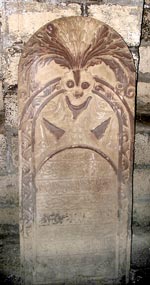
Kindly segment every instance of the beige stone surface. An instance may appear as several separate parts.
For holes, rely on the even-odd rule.
[[[7,165],[7,150],[6,137],[2,134],[0,134],[0,170],[2,173],[6,171]]]
[[[10,93],[6,95],[4,99],[5,113],[5,124],[8,128],[8,126],[14,128],[18,129],[18,109],[17,94],[13,93]]]
[[[134,201],[139,201],[143,199],[150,199],[150,170],[148,169],[136,169],[135,168],[133,177],[134,179]]]
[[[3,225],[8,225],[18,224],[19,220],[19,209],[18,205],[19,201],[18,185],[18,175],[16,174],[10,175],[12,174],[6,174],[2,176],[0,176],[0,224]]]
[[[145,227],[149,227],[150,217],[150,206],[149,208],[150,200],[150,169],[148,168],[146,169],[135,169],[134,172],[134,182],[133,203],[133,221],[134,225],[135,225],[142,228]]]
[[[9,37],[13,39],[13,41],[18,41],[22,40],[26,42],[30,37],[34,33],[42,26],[48,22],[53,20],[57,18],[72,16],[76,16],[81,14],[80,6],[77,4],[63,5],[59,6],[51,5],[48,8],[47,5],[41,6],[44,8],[40,9],[41,5],[39,3],[35,3],[35,7],[29,3],[24,3],[25,6],[23,8],[20,3],[20,9],[16,9],[14,13],[13,12],[9,14],[8,13],[7,19],[3,17],[3,32],[9,34],[5,36],[11,36]],[[13,8],[13,3],[12,6]]]
[[[51,22],[37,32],[26,45],[19,66],[19,129],[20,163],[21,167],[20,180],[21,206],[21,226],[24,230],[21,234],[21,246],[22,258],[25,258],[24,269],[26,273],[26,284],[48,283],[53,284],[61,282],[92,282],[91,275],[97,280],[110,281],[115,279],[117,284],[124,274],[128,280],[130,252],[130,205],[131,179],[130,174],[132,155],[134,101],[135,91],[135,70],[132,57],[124,41],[115,31],[101,22],[87,17],[68,17]],[[34,266],[34,282],[32,278],[32,266]]]
[[[143,26],[141,38],[144,42],[145,43],[147,43],[148,44],[150,40],[150,32],[149,28],[150,24],[150,9],[144,9],[143,14],[143,21],[142,28]]]
[[[0,208],[0,224],[18,224],[19,218],[19,208],[17,207],[7,207],[9,208],[5,207],[7,208]]]
[[[146,112],[150,111],[150,83],[142,82],[138,82],[137,89],[137,111],[142,109],[144,113],[144,109]]]
[[[20,54],[16,54],[12,56],[11,56],[9,52],[7,51],[3,57],[3,76],[5,79],[5,84],[9,86],[9,85],[13,85],[17,84],[18,80],[18,67],[20,56]]]
[[[149,203],[150,205],[150,199],[145,199],[143,198],[142,200],[134,203],[133,214],[133,223],[138,226],[144,227],[149,226],[150,218],[150,208]]]
[[[17,3],[11,1],[6,3],[5,8],[2,15],[2,33],[4,41],[3,42],[3,46],[2,67],[4,80],[6,85],[12,85],[17,84],[18,69],[18,65],[20,56],[20,50],[22,47],[23,43],[27,42],[30,37],[42,26],[48,22],[53,20],[57,18],[71,16],[76,16],[81,14],[80,5],[76,4],[70,4],[68,5],[64,4],[56,6],[51,4],[50,5],[43,3],[37,3],[39,2],[32,3],[29,1],[23,3],[22,1]],[[12,56],[12,46],[16,47],[14,49],[15,52]]]
[[[89,16],[93,17],[109,25],[113,28],[122,36],[126,43],[130,46],[138,46],[140,43],[141,28],[142,14],[142,7],[131,6],[109,5],[105,5],[91,5],[89,8]]]
[[[2,85],[2,81],[0,79],[0,111],[4,110],[3,109],[3,98]]]
[[[150,243],[150,235],[149,231],[142,232],[141,229],[137,230],[136,228],[133,228],[134,232],[133,237],[132,256],[132,265],[136,267],[135,268],[139,269],[142,268],[149,268],[150,264],[150,251],[149,247]]]
[[[139,70],[140,72],[145,73],[147,72],[150,73],[150,46],[141,46],[139,50],[140,54]]]
[[[17,174],[18,172],[18,167],[19,167],[18,163],[19,157],[18,159],[19,153],[19,149],[18,140],[18,136],[12,136],[11,139],[11,148],[12,154],[11,158],[12,156],[12,162],[15,169],[16,167]]]
[[[135,163],[138,164],[144,164],[142,165],[150,164],[150,145],[149,134],[143,133],[143,134],[141,133],[137,133],[135,137]]]
[[[0,176],[0,224],[3,225],[15,225],[19,223],[19,210],[18,203],[19,205],[18,181],[18,177],[16,173],[16,175],[12,175],[8,174],[9,175]]]

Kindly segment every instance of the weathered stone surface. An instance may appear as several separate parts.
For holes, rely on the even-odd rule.
[[[133,232],[134,232],[133,236],[132,251],[132,267],[137,268],[149,268],[150,266],[150,248],[149,250],[150,242],[150,234],[148,230],[148,232],[144,232],[141,228],[140,230],[135,227],[134,226]]]
[[[145,0],[145,4],[150,4],[150,0]]]
[[[150,83],[140,82],[138,82],[137,89],[137,112],[139,113],[143,113],[150,114]]]
[[[146,200],[146,199],[150,199],[150,172],[149,168],[147,169],[135,169],[134,172],[134,190],[133,194],[134,198],[134,201],[139,201],[143,199]]]
[[[3,173],[5,173],[7,166],[7,148],[6,137],[2,134],[0,134],[0,171],[1,175]]]
[[[9,225],[5,224],[7,225],[0,225],[0,247],[1,253],[0,251],[1,256],[0,267],[0,280],[2,285],[4,284],[8,284],[21,285],[20,278],[20,259],[19,240],[19,236],[18,227],[14,225]]]
[[[137,133],[135,137],[135,164],[141,164],[145,165],[150,164],[150,143],[149,134],[147,133]]]
[[[65,5],[65,4],[60,5],[56,6],[52,4],[51,5],[44,3],[33,2],[27,1],[18,1],[15,4],[14,1],[11,1],[5,4],[5,12],[2,19],[3,25],[3,32],[5,36],[4,48],[8,47],[11,43],[16,42],[24,41],[26,42],[32,34],[36,31],[42,26],[48,22],[61,17],[74,16],[81,15],[80,5],[76,4]]]
[[[18,224],[19,220],[19,205],[18,199],[19,201],[18,184],[18,180],[17,175],[10,175],[8,174],[4,176],[0,176],[0,225],[5,225],[9,224],[14,225]],[[1,231],[1,235],[2,233],[4,231]]]
[[[17,98],[17,94],[15,93],[11,93],[11,92],[7,94],[4,99],[5,113],[5,123],[6,127],[15,128],[13,129],[18,129],[18,109]]]
[[[150,225],[150,206],[149,208],[150,202],[150,168],[146,168],[148,169],[135,169],[134,172],[134,179],[133,190],[134,188],[133,197],[133,223],[142,229],[144,227],[149,227]]]
[[[146,72],[150,73],[150,64],[149,66],[150,58],[150,46],[141,46],[139,50],[140,54],[139,69],[139,71],[143,73],[148,73]]]
[[[11,139],[11,143],[12,157],[12,161],[13,165],[17,172],[18,169],[18,165],[19,167],[18,162],[19,151],[18,140],[18,136],[12,136]]]
[[[143,198],[139,201],[138,202],[134,200],[133,217],[133,224],[137,226],[139,226],[143,228],[144,227],[149,227],[150,225],[150,196],[148,200],[148,198]]]
[[[123,7],[119,5],[109,5],[111,6],[104,4],[106,5],[99,5],[101,6],[95,5],[91,5],[89,8],[89,16],[91,16],[95,18],[104,22],[114,28],[124,39],[126,43],[130,46],[138,46],[140,43],[141,28],[142,14],[142,7],[138,7],[132,6],[134,7],[125,6]]]
[[[65,4],[72,3],[76,2],[80,4],[85,3],[89,4],[88,5],[97,3],[98,4],[117,4],[129,6],[142,6],[144,1],[145,0],[68,0],[70,1],[66,0],[22,0],[22,2],[27,2],[31,4],[35,4],[40,3],[45,5],[46,4],[53,4],[58,5],[58,4],[62,5]],[[18,0],[13,0],[14,3],[19,2]],[[6,0],[6,1],[10,2],[7,0]],[[150,0],[146,0],[148,1]]]
[[[18,176],[17,174],[13,174],[13,175],[8,174],[4,176],[0,176],[0,206],[1,208],[12,207],[18,206],[19,195],[18,186]]]
[[[4,110],[3,109],[3,99],[2,86],[2,81],[0,79],[0,111]]]
[[[3,109],[1,112],[0,110],[0,134],[4,134],[5,132],[5,126],[4,128],[5,120],[5,114]]]
[[[144,119],[142,122],[142,119],[136,122],[136,133],[145,134],[147,135],[150,134],[150,127],[149,122],[144,121]],[[142,118],[144,117],[145,120],[145,116],[140,114],[139,117]],[[147,120],[147,115],[146,118]]]
[[[116,4],[130,6],[138,6],[142,7],[144,1],[142,0],[99,0],[96,2],[102,2],[108,4]]]
[[[17,224],[19,220],[19,207],[13,206],[15,207],[10,207],[10,204],[8,207],[4,208],[0,208],[0,224]]]
[[[11,57],[10,52],[6,52],[5,55],[6,62],[4,59],[4,62],[5,68],[3,68],[3,77],[5,80],[5,84],[10,85],[16,85],[18,80],[18,67],[20,56],[20,54],[16,54],[12,56]],[[7,62],[7,66],[6,64]]]
[[[14,85],[17,81],[18,63],[20,55],[19,54],[22,48],[24,43],[30,38],[30,36],[42,26],[48,22],[57,18],[62,17],[81,15],[80,5],[76,4],[71,4],[67,5],[63,3],[57,6],[52,4],[46,3],[40,3],[33,1],[9,1],[5,3],[3,8],[2,21],[2,34],[4,39],[3,44],[2,73],[3,71],[4,85]]]
[[[117,285],[124,275],[128,280],[130,252],[130,222],[131,182],[134,102],[135,88],[135,70],[131,54],[119,34],[103,23],[96,20],[84,17],[70,17],[53,21],[44,26],[30,39],[25,48],[19,65],[19,95],[20,127],[19,134],[21,171],[20,175],[21,195],[21,226],[24,230],[21,234],[22,254],[27,285],[32,284],[32,266],[34,266],[34,284],[40,283],[77,282],[88,283],[93,275],[96,280],[110,282],[114,279]]]
[[[131,47],[130,50],[132,54],[133,57],[136,70],[138,73],[139,59],[139,55],[138,48],[136,47]]]
[[[150,9],[144,9],[144,14],[142,26],[142,39],[147,42],[148,41],[150,40]]]

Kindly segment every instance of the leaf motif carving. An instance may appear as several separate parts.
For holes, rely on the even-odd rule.
[[[43,66],[53,61],[64,68],[68,68],[70,70],[78,70],[92,66],[101,64],[103,62],[109,66],[115,73],[118,81],[120,81],[126,84],[127,82],[126,74],[123,70],[123,67],[127,68],[131,73],[133,70],[133,65],[131,62],[132,58],[125,44],[122,40],[119,35],[112,30],[105,24],[99,27],[93,36],[90,44],[83,49],[81,49],[80,44],[84,42],[77,43],[74,49],[74,53],[67,45],[64,39],[67,38],[64,36],[60,37],[58,29],[54,24],[50,23],[44,27],[43,30],[37,32],[32,38],[32,45],[30,49],[26,47],[23,58],[24,63],[23,64],[26,70],[26,74],[29,73],[30,68],[34,63],[34,70],[38,68],[39,65]],[[73,46],[76,39],[76,34],[73,29],[73,33],[69,35],[67,39]],[[61,34],[63,35],[63,31]]]
[[[65,132],[64,130],[57,127],[44,118],[43,117],[43,121],[45,126],[56,138],[58,140],[62,137]]]
[[[102,138],[103,137],[106,130],[110,122],[111,118],[109,118],[106,120],[95,128],[96,129],[91,130],[91,131],[95,136],[98,140]]]

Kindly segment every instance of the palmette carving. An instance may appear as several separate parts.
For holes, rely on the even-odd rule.
[[[22,169],[21,188],[22,217],[24,230],[26,233],[31,228],[35,222],[36,216],[36,194],[39,189],[39,185],[37,181],[39,176],[48,175],[49,167],[47,163],[58,154],[66,150],[77,149],[91,150],[105,160],[113,170],[118,182],[118,200],[120,196],[121,189],[131,181],[132,158],[134,97],[135,93],[135,70],[131,55],[126,45],[120,36],[115,31],[105,24],[91,18],[73,17],[59,19],[47,24],[34,34],[26,45],[19,64],[19,94],[20,120],[19,124],[20,132],[21,153],[20,157]],[[40,218],[40,223],[48,225],[53,224],[57,221],[57,217],[52,214],[44,214]]]

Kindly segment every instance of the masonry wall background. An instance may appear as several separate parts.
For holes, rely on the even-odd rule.
[[[132,256],[132,279],[139,268],[141,270],[150,268],[150,209],[149,205],[150,201],[150,66],[150,0],[145,1],[143,22],[142,27],[142,37],[141,34],[141,25],[143,13],[143,0],[130,0],[74,1],[46,0],[0,0],[1,16],[1,51],[0,88],[0,254],[2,257],[2,262],[0,262],[0,271],[9,278],[18,278],[20,274],[19,269],[19,204],[18,181],[18,134],[17,130],[18,126],[17,91],[18,63],[24,44],[36,30],[49,21],[64,16],[79,15],[92,16],[108,24],[121,34],[133,54],[138,74],[138,79],[136,105],[136,122],[134,172],[133,199]],[[88,5],[84,4],[88,1]]]

